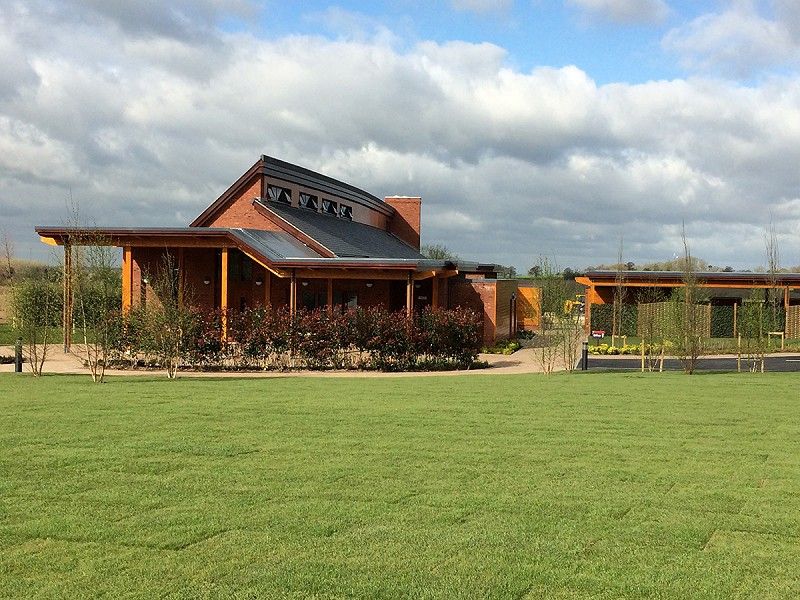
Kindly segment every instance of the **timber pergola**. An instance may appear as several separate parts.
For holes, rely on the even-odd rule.
[[[222,335],[227,338],[227,325],[224,316],[228,308],[230,252],[235,249],[263,268],[265,272],[289,283],[289,312],[294,315],[298,307],[298,283],[302,280],[325,280],[327,308],[332,311],[334,304],[334,281],[356,280],[405,282],[405,312],[410,317],[414,311],[414,284],[419,281],[432,280],[430,304],[432,308],[439,308],[439,281],[459,274],[458,266],[452,261],[429,259],[321,257],[319,252],[282,233],[231,228],[101,228],[53,227],[43,226],[35,228],[43,243],[64,248],[63,298],[64,351],[69,351],[71,343],[72,303],[72,249],[77,246],[114,246],[122,249],[122,311],[129,311],[134,303],[134,249],[150,249],[175,254],[179,281],[178,288],[182,293],[189,266],[185,264],[184,254],[191,249],[209,249],[218,253],[217,265],[219,280],[218,308],[223,315]],[[263,289],[263,303],[270,304],[270,277],[265,277],[258,285]],[[285,256],[293,253],[299,256]]]
[[[586,287],[585,308],[585,326],[588,332],[591,325],[591,305],[596,304],[606,304],[611,302],[615,288],[620,285],[625,289],[658,288],[675,289],[685,287],[685,276],[683,272],[669,271],[598,271],[587,271],[584,275],[575,278],[576,282]],[[704,289],[737,290],[772,289],[783,291],[784,307],[787,311],[793,299],[792,292],[800,289],[800,273],[709,272],[697,272],[692,274],[697,286]]]

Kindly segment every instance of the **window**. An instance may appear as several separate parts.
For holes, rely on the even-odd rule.
[[[354,309],[358,307],[358,297],[356,292],[352,291],[335,291],[333,301],[334,305],[342,308],[342,310]]]
[[[328,199],[322,199],[322,212],[328,214],[336,216],[338,214],[338,210],[337,203]]]
[[[238,281],[247,282],[252,280],[252,270],[253,264],[249,257],[238,251],[234,250],[229,253],[229,279],[232,281]]]
[[[277,186],[273,185],[268,185],[268,197],[270,201],[282,203],[287,204],[291,204],[291,190]]]
[[[348,220],[352,221],[352,207],[344,204],[340,204],[339,209],[339,217]]]
[[[301,192],[299,196],[299,203],[300,207],[316,211],[318,208],[318,197],[316,196]]]

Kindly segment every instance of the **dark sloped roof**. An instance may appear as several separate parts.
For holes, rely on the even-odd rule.
[[[305,209],[292,207],[262,199],[256,201],[282,218],[301,231],[327,248],[338,257],[390,258],[409,259],[425,259],[419,252],[382,229]]]
[[[258,251],[264,256],[273,259],[310,258],[319,258],[321,255],[286,232],[269,231],[250,229],[230,229],[233,234],[249,246]]]

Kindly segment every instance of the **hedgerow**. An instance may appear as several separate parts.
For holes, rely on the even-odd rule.
[[[373,369],[387,371],[432,370],[471,367],[482,346],[482,321],[478,314],[468,309],[436,310],[426,309],[409,319],[404,311],[391,312],[379,307],[348,310],[299,310],[292,316],[285,307],[273,309],[268,306],[221,313],[187,309],[181,342],[182,367],[209,370],[229,369],[238,370],[311,369],[318,370],[341,369]],[[157,365],[158,355],[146,311],[133,310],[127,316],[114,348],[117,364]],[[222,340],[222,323],[227,325],[227,340]]]

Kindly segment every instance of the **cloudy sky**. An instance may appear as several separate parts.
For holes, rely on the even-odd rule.
[[[529,268],[543,254],[563,266],[580,267],[615,260],[621,235],[627,261],[667,260],[680,251],[680,224],[684,222],[694,253],[714,264],[746,268],[764,264],[763,234],[772,214],[785,266],[800,263],[800,2],[793,0],[456,0],[346,2],[225,0],[5,0],[0,6],[0,229],[11,233],[20,257],[46,258],[47,251],[31,230],[35,224],[63,224],[70,194],[87,220],[100,225],[178,226],[187,224],[264,153],[320,171],[376,193],[423,196],[423,242],[444,244],[461,256]]]

